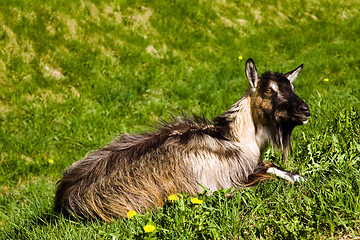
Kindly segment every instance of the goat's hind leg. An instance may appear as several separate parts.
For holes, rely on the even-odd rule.
[[[272,163],[267,161],[263,161],[258,164],[253,174],[249,175],[248,180],[248,181],[245,186],[251,187],[255,187],[258,183],[272,179],[272,178],[271,174],[286,180],[292,183],[300,182],[304,182],[308,179],[307,178],[296,173],[291,172],[281,168]]]

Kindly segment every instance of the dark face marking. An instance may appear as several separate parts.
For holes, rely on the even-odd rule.
[[[295,94],[291,83],[283,73],[272,73],[268,71],[261,76],[258,84],[252,98],[253,112],[254,121],[259,122],[265,125],[278,124],[284,125],[285,124],[296,126],[297,125],[305,124],[308,120],[310,116],[310,110],[307,104]]]

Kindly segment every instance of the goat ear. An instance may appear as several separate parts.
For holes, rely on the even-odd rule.
[[[258,74],[254,61],[250,58],[249,58],[246,63],[246,67],[245,72],[246,72],[246,76],[250,84],[251,88],[256,88],[256,87],[258,83],[259,77],[258,79]]]
[[[303,64],[302,63],[299,67],[294,70],[287,73],[285,75],[290,82],[292,82],[296,79],[297,75],[301,72],[303,68]]]

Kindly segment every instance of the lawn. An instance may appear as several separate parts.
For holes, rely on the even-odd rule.
[[[319,239],[360,238],[360,41],[359,1],[272,0],[258,1],[163,1],[89,0],[75,1],[53,0],[46,1],[2,0],[0,4],[0,239],[275,239]],[[294,84],[296,93],[310,105],[312,116],[308,124],[296,128],[293,133],[293,153],[285,163],[272,147],[266,151],[263,158],[291,171],[300,173],[309,179],[305,184],[292,185],[278,178],[254,188],[238,190],[232,197],[226,197],[229,190],[219,191],[209,196],[205,193],[197,196],[203,203],[193,204],[190,196],[180,195],[180,199],[144,215],[137,215],[130,219],[119,219],[111,223],[75,221],[53,213],[52,209],[56,183],[67,166],[83,157],[90,151],[103,146],[123,132],[130,133],[149,131],[154,121],[168,120],[184,111],[190,114],[203,114],[210,119],[222,113],[244,94],[248,86],[244,70],[247,58],[253,58],[259,71],[288,72],[303,63],[304,68]],[[155,226],[155,230],[149,233],[144,230],[145,225]]]

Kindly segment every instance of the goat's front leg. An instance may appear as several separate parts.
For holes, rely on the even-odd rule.
[[[304,182],[308,179],[307,178],[296,173],[291,172],[281,168],[272,163],[267,161],[263,161],[258,164],[253,174],[249,175],[248,180],[246,184],[246,186],[252,187],[257,185],[260,182],[268,180],[272,178],[271,174],[284,179],[292,183],[299,182]]]

